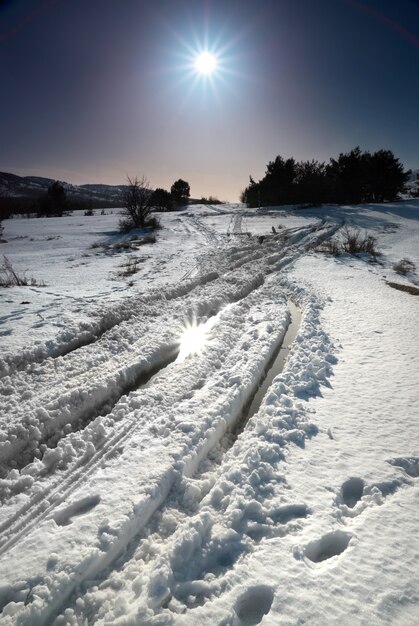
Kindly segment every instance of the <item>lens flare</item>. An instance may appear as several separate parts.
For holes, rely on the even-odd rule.
[[[213,73],[217,68],[217,59],[215,55],[207,51],[204,51],[197,56],[194,64],[196,71],[200,74],[205,75],[209,75]]]

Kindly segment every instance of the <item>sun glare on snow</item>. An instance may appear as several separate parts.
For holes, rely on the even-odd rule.
[[[219,318],[220,312],[219,313],[211,316],[203,323],[199,323],[195,315],[192,320],[185,323],[179,337],[179,353],[177,359],[178,361],[182,361],[191,354],[200,352],[214,340],[213,329]],[[227,305],[223,310],[228,309],[230,305]]]
[[[186,325],[180,338],[180,348],[178,358],[178,360],[182,361],[190,354],[201,351],[207,342],[207,337],[208,329],[205,324],[198,325],[195,321],[190,324]]]

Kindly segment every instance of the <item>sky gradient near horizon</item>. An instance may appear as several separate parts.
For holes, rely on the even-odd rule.
[[[0,70],[2,90],[0,101],[0,170],[23,175],[39,175],[76,183],[122,183],[127,175],[147,175],[153,187],[169,188],[179,176],[190,183],[192,197],[213,195],[223,200],[236,201],[252,174],[256,180],[263,176],[267,162],[277,156],[326,160],[359,145],[363,150],[392,149],[407,168],[419,168],[419,0],[389,0],[178,0],[3,0],[0,4]],[[211,79],[198,77],[191,67],[195,53],[207,47],[219,56],[219,69]]]

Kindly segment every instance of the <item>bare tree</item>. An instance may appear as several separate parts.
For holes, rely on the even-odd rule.
[[[150,201],[152,192],[150,182],[144,175],[139,178],[127,176],[127,184],[122,196],[123,204],[123,213],[124,217],[120,221],[120,231],[127,231],[133,228],[144,228],[147,224],[148,218],[152,210]]]

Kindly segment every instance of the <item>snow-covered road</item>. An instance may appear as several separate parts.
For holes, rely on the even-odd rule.
[[[80,236],[68,260],[65,227],[73,240],[78,219],[6,221],[4,252],[23,270],[32,244],[32,269],[48,286],[4,289],[0,395],[0,623],[9,624],[249,624],[415,624],[419,606],[419,542],[415,531],[419,496],[418,400],[418,298],[386,283],[412,284],[417,275],[398,276],[391,266],[405,256],[419,265],[419,201],[393,205],[257,212],[238,206],[194,207],[185,212],[162,215],[163,227],[157,245],[142,247],[141,270],[127,282],[112,280],[122,254],[98,254],[92,243],[105,234],[97,216],[77,225],[81,233],[88,222],[92,238]],[[314,251],[315,246],[339,232],[343,223],[369,229],[383,252],[376,264],[366,257],[329,257]],[[243,427],[243,417],[283,340],[290,318],[289,301],[297,304],[303,316],[283,369],[272,381],[257,412]],[[60,228],[60,238],[51,232],[51,253],[57,265],[48,273],[42,248],[25,239],[28,229]],[[118,216],[107,216],[110,240],[116,239],[110,224]],[[77,277],[65,272],[80,259]],[[43,324],[33,323],[42,310]]]

